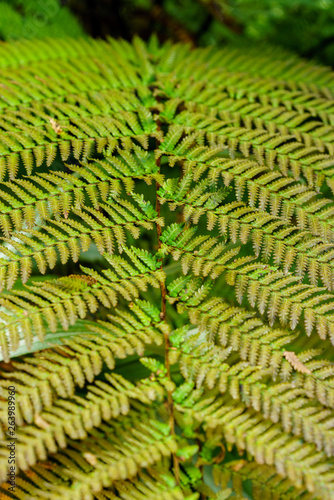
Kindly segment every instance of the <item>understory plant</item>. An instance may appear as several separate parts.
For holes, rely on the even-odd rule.
[[[332,72],[280,51],[226,48],[192,49],[184,44],[159,44],[154,36],[147,44],[137,38],[131,43],[120,40],[35,40],[1,45],[0,132],[0,341],[2,360],[0,364],[0,451],[1,499],[93,500],[119,499],[275,499],[326,500],[334,498],[334,312],[334,180],[334,81]],[[8,476],[10,445],[15,451],[15,480]]]

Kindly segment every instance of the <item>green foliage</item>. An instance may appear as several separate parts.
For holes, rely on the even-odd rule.
[[[42,37],[51,36],[78,36],[84,34],[79,23],[67,7],[61,5],[60,0],[0,0],[0,39],[7,40],[22,38]]]
[[[333,75],[328,69],[304,62],[283,52],[205,48],[193,50],[185,44],[159,44],[153,36],[147,45],[143,41],[50,40],[20,41],[0,47],[0,61],[3,83],[0,99],[0,258],[0,440],[0,497],[6,499],[92,500],[97,499],[273,499],[328,500],[334,499],[334,315],[334,181]],[[16,437],[16,489],[8,491],[8,441]],[[15,386],[16,430],[8,429],[8,387]]]
[[[333,66],[334,56],[334,0],[328,0],[165,0],[127,0],[119,5],[117,0],[109,0],[109,6],[117,11],[128,31],[145,35],[154,31],[163,37],[173,38],[178,41],[191,40],[198,45],[222,44],[231,41],[244,46],[256,43],[260,44],[259,50],[268,45],[279,46],[304,56],[315,58],[325,64]],[[99,7],[96,11],[96,16],[101,16],[100,25],[103,26],[103,18],[107,13],[105,1],[96,0]],[[113,26],[113,30],[117,30],[117,26]],[[120,33],[122,37],[128,33]]]
[[[333,30],[334,12],[334,0],[258,0],[254,1],[248,0],[217,0],[222,20],[226,16],[230,16],[242,29],[244,35],[248,40],[274,43],[295,51],[303,55],[314,56],[326,63],[332,65],[334,56]],[[212,2],[205,0],[200,0],[205,4],[212,4]]]

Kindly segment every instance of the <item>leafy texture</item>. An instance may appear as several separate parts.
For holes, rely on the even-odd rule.
[[[186,45],[159,44],[153,36],[146,46],[142,41],[51,40],[20,42],[1,46],[0,145],[0,344],[2,359],[0,366],[0,454],[1,498],[61,500],[122,499],[227,499],[232,498],[326,500],[334,499],[334,294],[334,131],[333,126],[334,80],[331,72],[281,52],[259,54],[252,49],[192,49]],[[11,491],[7,481],[9,440],[16,438],[16,491]],[[8,387],[15,387],[16,430],[8,429]]]

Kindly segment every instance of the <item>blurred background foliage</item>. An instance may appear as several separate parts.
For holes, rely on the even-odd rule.
[[[0,39],[7,40],[22,38],[44,37],[48,36],[52,37],[63,36],[78,36],[84,33],[80,23],[64,4],[58,0],[0,0]]]
[[[334,0],[62,0],[0,0],[0,38],[5,40],[23,37],[27,38],[49,36],[76,36],[86,33],[94,37],[114,36],[129,39],[136,33],[146,40],[154,31],[161,40],[171,38],[175,41],[186,41],[196,45],[220,44],[230,42],[238,44],[261,43],[279,45],[308,58],[313,58],[325,64],[334,66]]]

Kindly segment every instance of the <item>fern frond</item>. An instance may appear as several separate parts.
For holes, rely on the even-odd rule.
[[[273,324],[277,318],[283,326],[288,325],[293,331],[300,321],[303,313],[306,334],[309,336],[315,328],[321,340],[328,336],[333,344],[333,328],[331,311],[333,307],[332,295],[324,288],[299,283],[301,279],[291,274],[285,275],[281,271],[259,263],[250,264],[242,259],[229,266],[231,270],[226,277],[227,283],[235,286],[240,303],[243,298],[243,291],[251,305],[259,310],[262,315],[267,310],[269,323]]]
[[[83,388],[86,382],[92,383],[101,372],[104,362],[111,371],[115,365],[115,359],[121,359],[134,354],[142,356],[145,350],[145,346],[153,343],[157,345],[161,345],[163,327],[158,310],[148,306],[145,302],[139,301],[133,304],[132,313],[120,310],[108,317],[108,322],[101,322],[94,324],[90,322],[84,322],[86,328],[81,336],[75,336],[63,340],[63,344],[55,349],[36,354],[18,361],[13,361],[13,369],[10,373],[2,370],[0,384],[3,395],[8,385],[15,384],[17,391],[17,401],[18,405],[17,424],[22,425],[24,421],[28,423],[33,423],[33,414],[41,412],[51,406],[58,397],[65,398],[73,396],[76,387]],[[7,420],[5,402],[1,401],[0,406],[0,419],[4,424]]]
[[[302,276],[307,273],[311,284],[317,285],[319,278],[327,289],[332,290],[333,285],[332,280],[333,272],[331,260],[334,246],[330,243],[324,243],[321,238],[316,238],[306,231],[300,231],[294,225],[286,223],[279,218],[262,211],[248,207],[245,203],[235,202],[221,207],[215,214],[222,233],[226,238],[228,234],[234,244],[240,239],[244,243],[251,239],[256,256],[262,255],[264,261],[269,261],[272,257],[274,264],[282,266],[285,273],[289,272],[294,265],[296,269],[296,274]]]
[[[207,229],[212,230],[217,224],[223,237],[228,237],[234,243],[241,241],[244,245],[251,238],[256,256],[262,251],[263,259],[268,261],[272,256],[275,264],[282,264],[285,274],[296,263],[296,272],[302,276],[307,273],[312,284],[317,284],[319,276],[328,290],[332,289],[332,278],[333,272],[331,261],[334,247],[330,244],[324,244],[322,239],[313,237],[306,231],[300,231],[293,225],[264,211],[249,207],[244,202],[233,202],[220,207],[219,206],[226,195],[223,190],[212,192],[209,188],[209,179],[204,180],[194,188],[185,193],[182,192],[182,186],[192,183],[190,175],[183,177],[181,186],[174,182],[166,182],[159,191],[162,201],[168,201],[170,210],[182,205],[185,221],[191,220],[193,224],[197,224],[201,216],[205,214],[207,218]]]
[[[275,495],[279,495],[288,500],[292,500],[295,498],[305,500],[310,500],[315,497],[304,488],[298,491],[292,488],[292,483],[288,480],[283,478],[276,473],[274,467],[265,465],[260,466],[254,462],[248,462],[244,459],[240,459],[224,464],[214,466],[213,474],[215,479],[215,484],[223,489],[226,487],[230,479],[232,479],[234,488],[240,491],[243,481],[252,480],[252,494],[255,500],[266,499],[264,500],[275,498]]]
[[[0,260],[0,341],[3,361],[0,366],[0,476],[6,481],[8,469],[9,408],[16,404],[16,489],[8,491],[9,482],[0,486],[0,496],[7,499],[94,500],[142,498],[183,500],[245,498],[249,492],[254,499],[300,498],[306,500],[333,500],[334,483],[333,253],[334,233],[333,175],[334,163],[334,89],[331,71],[278,51],[275,57],[270,50],[198,48],[167,42],[161,45],[153,35],[147,44],[136,37],[132,43],[122,40],[48,40],[0,45],[2,80],[0,100]],[[38,281],[35,276],[50,269],[58,274]],[[213,472],[220,491],[214,491],[209,471]]]
[[[59,259],[63,265],[70,259],[74,262],[78,262],[81,252],[87,251],[93,242],[101,254],[107,252],[112,255],[116,241],[118,249],[122,253],[127,231],[135,238],[139,238],[141,228],[152,229],[154,222],[163,223],[149,203],[145,205],[139,199],[135,205],[126,200],[118,199],[108,203],[100,203],[99,209],[91,208],[79,209],[73,208],[70,215],[66,214],[65,220],[59,220],[47,219],[42,227],[15,233],[15,238],[4,238],[0,250],[2,257],[0,262],[1,288],[11,289],[20,275],[23,283],[26,283],[30,276],[34,261],[42,275],[48,268],[53,269]]]
[[[198,147],[193,147],[197,136],[187,135],[174,151],[167,151],[169,162],[182,162],[184,169],[197,181],[206,171],[213,185],[216,185],[220,175],[223,179],[225,186],[231,186],[234,190],[238,201],[243,201],[247,193],[248,204],[252,207],[257,207],[261,210],[266,210],[274,216],[279,216],[285,221],[291,221],[292,217],[296,216],[296,224],[299,229],[306,230],[328,241],[333,242],[332,221],[333,201],[318,194],[319,185],[313,189],[301,182],[297,182],[293,178],[284,176],[275,170],[274,172],[267,167],[250,160],[240,159],[228,160],[221,155],[223,146],[214,146],[210,148],[204,146]],[[197,168],[194,172],[194,164]]]
[[[183,230],[182,225],[172,224],[162,235],[162,252],[169,253],[173,256],[174,260],[180,260],[183,273],[186,274],[191,270],[196,275],[210,276],[211,278],[215,278],[221,274],[227,267],[227,263],[239,253],[241,247],[238,247],[227,250],[226,245],[215,238],[211,238],[207,236],[192,237],[197,229],[191,228]]]
[[[212,117],[208,118],[205,114],[191,114],[187,112],[179,113],[176,123],[181,127],[184,132],[189,133],[196,131],[201,132],[209,141],[218,143],[222,146],[227,145],[233,153],[237,150],[247,157],[253,154],[260,164],[264,163],[264,159],[265,155],[270,158],[273,150],[277,156],[278,162],[281,173],[286,176],[291,173],[297,181],[303,176],[307,180],[311,187],[323,178],[331,178],[334,164],[334,160],[330,155],[319,152],[318,148],[310,147],[305,147],[291,135],[282,135],[278,133],[269,133],[263,129],[258,129],[254,130],[240,127],[231,127],[228,123]]]
[[[145,291],[149,285],[157,288],[164,275],[155,260],[147,255],[141,256],[140,251],[137,260],[134,264],[130,264],[123,258],[116,256],[106,257],[114,271],[107,269],[100,274],[93,270],[83,267],[84,275],[74,275],[53,281],[47,281],[28,286],[22,291],[13,291],[0,299],[2,309],[0,313],[2,322],[0,330],[1,340],[1,348],[4,359],[8,360],[9,352],[17,350],[21,336],[24,340],[29,347],[35,335],[43,341],[47,325],[51,331],[56,331],[59,322],[65,330],[79,318],[84,318],[89,310],[92,314],[98,309],[98,304],[102,304],[106,307],[116,307],[119,295],[130,301],[138,296],[138,290]],[[138,252],[133,249],[132,253],[135,257]],[[131,248],[127,250],[131,256]]]
[[[334,408],[334,372],[332,364],[329,360],[322,359],[318,361],[312,359],[321,352],[316,350],[299,351],[305,348],[305,341],[300,332],[294,332],[271,327],[247,309],[232,306],[219,296],[206,299],[207,292],[204,287],[198,288],[198,283],[188,281],[183,288],[179,287],[177,308],[180,313],[186,311],[192,324],[197,326],[199,332],[204,333],[207,341],[215,340],[224,347],[238,353],[245,366],[260,367],[263,372],[268,374],[276,381],[278,377],[286,381],[290,381],[296,387],[301,387],[308,398],[317,400],[320,404],[330,408]],[[202,374],[208,381],[208,388],[212,387],[219,374],[218,370],[204,366]],[[304,368],[294,372],[292,363],[286,358],[292,358]],[[174,296],[173,301],[175,301],[175,286],[172,282],[169,286],[169,292]],[[180,352],[172,354],[171,363],[179,360]],[[290,346],[288,356],[284,346]],[[294,353],[292,345],[298,352],[298,356]],[[213,347],[207,348],[211,353]]]
[[[275,423],[280,423],[284,432],[303,437],[306,442],[314,443],[318,450],[323,450],[330,458],[334,453],[334,434],[331,428],[334,414],[332,410],[324,410],[322,405],[316,401],[308,398],[307,392],[304,387],[293,382],[275,383],[268,381],[269,370],[264,370],[262,366],[252,366],[247,363],[234,361],[233,366],[221,362],[228,357],[229,351],[218,348],[214,345],[208,346],[204,353],[202,345],[193,348],[191,354],[186,347],[184,353],[180,353],[178,360],[181,372],[184,378],[193,382],[197,390],[204,386],[210,389],[217,388],[220,393],[229,393],[234,400],[240,400],[247,406],[261,413],[264,419],[268,419]],[[312,373],[304,364],[304,373]]]
[[[193,84],[188,83],[188,88],[184,89],[181,95],[176,91],[178,98],[178,104],[183,101],[190,112],[206,113],[239,126],[251,129],[256,128],[264,129],[271,133],[292,134],[299,142],[303,142],[308,146],[315,146],[321,151],[333,155],[333,131],[330,122],[330,114],[334,105],[333,101],[321,98],[312,93],[307,96],[302,92],[291,92],[282,89],[278,93],[274,82],[270,85],[268,81],[262,81],[254,78],[247,81],[248,91],[241,96],[242,83],[230,74],[225,74],[229,80],[229,86],[221,80],[214,85],[206,81],[198,82],[198,93],[194,94],[193,89]],[[256,92],[260,102],[254,102],[254,91]],[[268,90],[275,92],[272,100]],[[254,85],[252,93],[252,84]]]
[[[128,193],[132,193],[134,186],[134,178],[143,179],[149,184],[155,179],[162,181],[158,173],[154,158],[140,148],[135,148],[134,154],[118,149],[119,156],[111,156],[103,160],[97,160],[93,163],[87,163],[80,166],[72,165],[68,166],[75,175],[59,171],[48,173],[42,173],[30,176],[29,179],[17,179],[10,182],[3,182],[0,191],[0,225],[7,238],[13,231],[30,230],[36,225],[46,224],[48,220],[55,217],[66,219],[71,212],[76,213],[91,204],[97,210],[111,198],[115,199],[119,197],[123,185]]]
[[[156,399],[162,399],[161,388],[158,384],[148,380],[141,380],[141,387],[137,387],[116,374],[105,374],[105,380],[95,381],[93,385],[88,386],[88,391],[84,398],[76,394],[72,394],[70,398],[58,398],[52,406],[48,406],[42,413],[35,408],[36,413],[32,413],[32,425],[17,426],[17,437],[18,451],[16,462],[18,470],[27,470],[39,461],[46,460],[50,453],[55,453],[60,449],[64,450],[71,440],[81,440],[87,438],[87,432],[96,427],[100,427],[102,422],[129,414],[132,402],[137,400],[147,405]],[[5,482],[7,465],[6,460],[0,460],[1,480]],[[0,455],[6,455],[6,446],[0,449]]]
[[[214,435],[217,440],[218,435],[224,436],[230,449],[235,445],[241,452],[247,451],[258,463],[276,467],[276,472],[292,481],[299,488],[304,487],[325,499],[330,499],[333,491],[332,478],[330,473],[331,463],[323,452],[317,451],[315,446],[311,444],[306,446],[301,440],[283,431],[280,426],[262,418],[253,410],[249,410],[242,404],[235,404],[229,396],[203,398],[200,402],[195,402],[190,398],[176,405],[177,410],[180,414],[180,422],[182,422],[182,414],[187,413],[188,422],[192,420],[198,424],[204,425],[208,440]],[[247,431],[247,438],[244,437]]]
[[[145,411],[132,412],[131,418],[123,418],[122,423],[110,422],[102,424],[99,431],[91,430],[87,438],[78,442],[70,441],[67,449],[54,455],[51,460],[49,469],[39,465],[32,468],[30,472],[17,479],[16,494],[22,496],[27,488],[30,494],[36,498],[42,498],[59,499],[65,495],[75,499],[91,498],[104,488],[111,486],[114,481],[133,478],[143,466],[148,467],[160,461],[163,457],[167,457],[177,450],[174,438],[168,435],[169,428],[164,424],[159,424]],[[96,456],[96,461],[93,466],[92,456]],[[86,451],[90,449],[90,455],[85,457]]]
[[[140,472],[137,478],[125,481],[115,481],[110,489],[104,490],[95,496],[99,500],[111,500],[118,498],[125,500],[130,496],[139,500],[193,500],[193,495],[183,494],[180,487],[176,485],[175,480],[172,475],[169,474],[167,469],[161,471],[150,467],[146,473]]]

